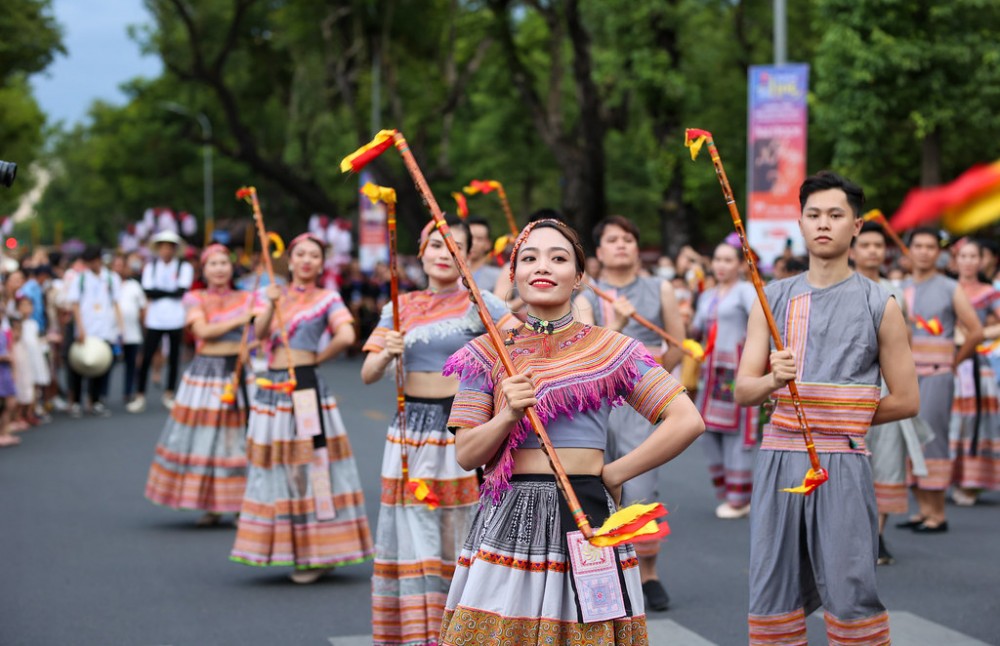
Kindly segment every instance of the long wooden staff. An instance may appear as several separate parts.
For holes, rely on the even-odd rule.
[[[685,146],[691,149],[691,156],[694,161],[703,144],[707,144],[718,179],[736,231],[740,238],[744,254],[750,270],[750,274],[765,316],[776,350],[782,351],[784,346],[765,293],[764,286],[749,246],[747,235],[719,154],[709,131],[697,129],[686,129]],[[802,402],[795,381],[790,379],[787,384],[800,429],[804,437],[811,465],[800,487],[782,489],[783,491],[808,495],[818,487],[829,479],[827,471],[821,467],[811,431],[807,423]]]
[[[866,221],[873,221],[880,225],[884,231],[898,247],[905,256],[910,257],[910,250],[900,237],[891,226],[880,209],[874,209],[864,214],[863,219]]]
[[[704,352],[696,350],[695,347],[685,341],[681,341],[662,328],[658,326],[636,312],[633,312],[630,316],[634,321],[660,336],[665,342],[678,348],[686,355],[695,360],[701,362],[704,358]],[[615,299],[605,291],[600,289],[591,280],[585,280],[587,286],[600,298],[609,303],[614,303]],[[701,346],[692,341],[699,350]]]
[[[517,227],[515,219],[502,183],[496,180],[472,180],[469,185],[462,189],[467,195],[486,194],[496,190],[509,226],[514,238],[518,236],[519,231]]]
[[[455,261],[460,273],[467,283],[470,295],[476,306],[489,338],[507,374],[511,376],[519,374],[506,351],[504,342],[491,317],[480,292],[452,237],[449,227],[403,135],[395,130],[383,130],[368,144],[344,159],[341,164],[342,172],[358,171],[366,164],[393,145],[397,148],[417,188],[430,211],[436,226]],[[595,545],[604,546],[662,537],[665,533],[654,520],[667,514],[662,504],[634,505],[615,513],[595,532],[586,516],[555,450],[535,410],[530,406],[524,413],[535,432],[555,474],[557,484],[565,497],[574,520],[581,533]]]
[[[393,330],[401,333],[401,310],[399,300],[398,254],[396,210],[396,194],[394,189],[375,185],[369,182],[362,187],[361,192],[374,203],[381,201],[386,204],[389,245],[390,295],[393,311]],[[432,510],[438,508],[440,501],[438,497],[423,479],[411,479],[408,461],[408,448],[406,436],[405,385],[405,376],[401,357],[396,363],[395,375],[397,399],[397,426],[400,436],[401,468],[405,491],[411,493],[417,500],[426,504]],[[402,501],[405,506],[405,494]]]
[[[237,199],[246,200],[252,207],[258,236],[261,240],[262,254],[270,285],[276,285],[274,272],[269,249],[270,238],[265,229],[256,189],[253,185],[239,189],[236,194]],[[267,390],[272,390],[284,392],[289,394],[294,391],[297,383],[288,332],[283,319],[279,301],[273,304],[273,314],[276,318],[282,343],[286,352],[289,377],[287,382],[274,383],[266,379],[257,379],[257,386]]]
[[[237,394],[244,365],[249,360],[249,333],[253,323],[252,315],[243,328],[235,365],[231,379],[226,385],[220,399],[225,404],[234,406],[237,402]],[[255,298],[260,284],[261,273],[257,272],[253,288],[248,295],[246,309],[248,314],[252,313],[255,302]],[[245,425],[245,410],[241,408],[240,413],[241,424]]]

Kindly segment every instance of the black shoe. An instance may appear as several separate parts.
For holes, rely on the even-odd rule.
[[[900,522],[895,524],[896,527],[902,529],[912,529],[924,523],[925,518],[920,518],[915,520],[908,520],[904,522]]]
[[[879,534],[878,552],[877,565],[890,565],[895,562],[894,558],[885,547],[885,543],[883,537]]]
[[[669,607],[669,597],[665,589],[659,580],[653,579],[642,584],[642,588],[648,608],[655,611],[666,611]]]
[[[912,531],[915,533],[923,534],[944,533],[948,531],[948,524],[946,520],[935,526],[930,526],[925,523],[922,523],[914,527]]]

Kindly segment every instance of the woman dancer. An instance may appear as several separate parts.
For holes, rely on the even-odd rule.
[[[527,323],[511,331],[505,348],[521,375],[507,378],[487,337],[479,337],[450,358],[443,373],[460,375],[460,384],[448,423],[456,432],[456,456],[465,468],[488,465],[481,504],[461,553],[446,605],[440,644],[491,643],[498,639],[517,644],[646,644],[645,617],[636,556],[632,545],[601,549],[577,543],[573,519],[557,487],[548,462],[524,417],[526,407],[533,406],[546,427],[591,524],[598,527],[614,511],[622,483],[675,457],[700,435],[705,425],[681,386],[642,349],[641,343],[613,331],[574,322],[570,302],[583,277],[585,258],[576,233],[560,221],[544,220],[528,225],[519,236],[512,255],[511,277],[528,309]],[[635,451],[604,465],[610,409],[627,403],[659,426]],[[599,572],[570,566],[570,540],[591,564],[604,562]],[[597,599],[615,600],[602,608]]]
[[[405,442],[410,477],[425,482],[438,501],[433,509],[407,491],[402,475],[401,450],[404,440],[400,435],[398,417],[389,428],[382,468],[382,498],[376,537],[376,553],[372,595],[373,637],[375,645],[404,644],[411,646],[437,643],[443,609],[459,550],[469,529],[479,496],[476,472],[460,467],[455,458],[454,439],[445,427],[459,381],[440,374],[447,358],[485,330],[467,291],[460,287],[458,270],[439,232],[429,225],[424,231],[421,258],[429,289],[400,295],[400,327],[405,333],[394,331],[392,304],[385,305],[377,328],[362,349],[369,353],[362,368],[362,380],[368,385],[378,380],[400,356],[405,376]],[[493,319],[501,328],[511,317],[501,301],[488,292],[483,294]],[[471,236],[465,222],[448,219],[457,247],[466,254]]]
[[[701,295],[692,324],[692,336],[705,342],[706,354],[696,402],[705,422],[707,431],[699,441],[707,457],[710,476],[721,504],[714,511],[720,519],[736,519],[748,516],[753,477],[753,464],[759,408],[737,406],[734,397],[734,383],[745,338],[750,311],[757,298],[754,287],[740,280],[739,273],[743,251],[725,242],[716,246],[711,265],[718,284]]]
[[[1000,455],[1000,411],[998,407],[998,386],[996,376],[989,361],[979,353],[962,362],[956,370],[955,391],[950,423],[950,451],[954,457],[952,498],[957,505],[968,506],[975,504],[980,491],[1000,488],[1000,466],[997,459]],[[998,326],[987,326],[987,318],[993,313],[993,323],[1000,321],[1000,293],[990,284],[979,281],[982,252],[978,242],[964,238],[957,246],[956,262],[958,271],[958,282],[971,302],[984,329],[987,344],[997,337]]]
[[[237,513],[240,509],[246,482],[246,462],[245,439],[248,400],[242,374],[235,404],[223,403],[220,397],[234,374],[243,329],[252,315],[255,296],[232,289],[233,268],[229,249],[220,244],[211,244],[201,253],[201,262],[205,289],[190,291],[183,297],[187,324],[196,339],[196,352],[194,360],[183,374],[175,403],[157,445],[147,481],[145,496],[154,503],[176,509],[204,510],[204,515],[196,522],[200,526],[218,525],[223,513]]]
[[[370,560],[373,550],[357,468],[335,398],[317,374],[316,367],[349,346],[355,339],[353,321],[338,292],[316,287],[323,268],[324,244],[310,234],[302,234],[291,241],[288,248],[291,283],[286,289],[270,284],[266,290],[267,302],[254,323],[258,337],[269,341],[270,355],[266,379],[274,384],[288,384],[294,368],[295,391],[306,391],[294,409],[292,394],[278,389],[258,388],[248,421],[248,481],[231,560],[259,566],[294,566],[292,581],[305,584],[314,582],[332,567]],[[281,331],[274,315],[275,307],[281,307],[281,319],[287,326],[288,348],[281,347]],[[332,335],[330,342],[319,350],[320,338],[327,329]],[[318,422],[317,435],[309,435],[306,424]],[[313,407],[319,419],[307,414]]]

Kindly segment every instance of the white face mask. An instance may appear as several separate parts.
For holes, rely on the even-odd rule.
[[[673,267],[665,266],[660,266],[662,267],[657,267],[656,272],[657,276],[666,280],[672,280],[676,275],[676,271]]]
[[[892,285],[898,288],[902,286],[903,281],[904,280],[896,278],[898,279],[891,279],[890,282]]]

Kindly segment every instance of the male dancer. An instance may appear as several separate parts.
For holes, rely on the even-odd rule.
[[[929,429],[919,417],[909,419],[871,427],[866,439],[871,456],[876,502],[879,514],[879,548],[877,564],[882,565],[892,564],[895,560],[885,546],[884,527],[889,514],[905,514],[909,510],[906,491],[907,461],[909,457],[912,473],[926,477],[927,470],[920,444],[930,437]],[[881,270],[884,265],[888,240],[885,230],[877,222],[865,222],[854,242],[851,255],[858,273],[879,284],[893,297],[906,316],[906,309],[902,290],[881,276]],[[887,392],[883,384],[883,395]]]
[[[497,282],[502,269],[491,259],[490,254],[493,248],[493,241],[489,221],[481,216],[469,216],[466,221],[472,233],[471,244],[467,256],[469,268],[477,285],[481,290],[493,292]]]
[[[882,287],[852,271],[848,263],[851,242],[861,229],[862,188],[830,172],[807,178],[800,188],[801,215],[799,225],[809,253],[808,272],[769,284],[766,293],[787,349],[772,353],[770,333],[760,302],[754,306],[748,325],[747,339],[736,381],[736,403],[752,407],[774,397],[777,404],[765,432],[754,473],[751,521],[749,644],[807,645],[806,615],[824,605],[828,640],[832,644],[890,644],[888,615],[877,594],[875,570],[878,541],[877,513],[870,466],[864,437],[871,423],[884,423],[916,415],[919,405],[917,381],[908,346],[905,320],[897,304]],[[823,469],[829,473],[829,480],[807,496],[781,491],[799,485],[811,466],[786,384],[795,379]],[[880,367],[890,393],[880,399]]]
[[[684,327],[670,282],[658,278],[639,276],[639,229],[633,222],[621,216],[610,216],[600,221],[592,232],[597,255],[602,267],[601,280],[597,282],[597,287],[617,297],[614,303],[608,303],[586,288],[575,300],[579,322],[607,327],[641,341],[669,372],[677,365],[682,355],[680,348],[670,347],[664,350],[662,338],[632,320],[631,313],[637,312],[679,339],[684,339]],[[609,418],[609,443],[606,459],[612,461],[634,450],[652,431],[652,425],[629,407],[616,407]],[[669,597],[658,577],[656,565],[660,542],[636,543],[643,591],[649,608],[659,611],[668,610]],[[621,499],[624,504],[641,501],[650,502],[658,498],[658,470],[654,469],[625,483]]]
[[[913,268],[912,276],[903,285],[904,296],[913,326],[913,355],[919,379],[921,405],[919,415],[931,428],[935,437],[924,446],[928,475],[913,477],[913,492],[919,508],[919,515],[896,526],[910,529],[919,534],[941,533],[949,530],[945,513],[945,493],[952,480],[952,462],[949,451],[949,425],[953,399],[955,366],[976,353],[976,347],[983,339],[983,330],[973,306],[957,282],[938,273],[936,265],[940,250],[940,232],[933,228],[917,228],[911,234],[909,242]],[[964,341],[956,354],[955,349],[955,322],[961,325]]]

